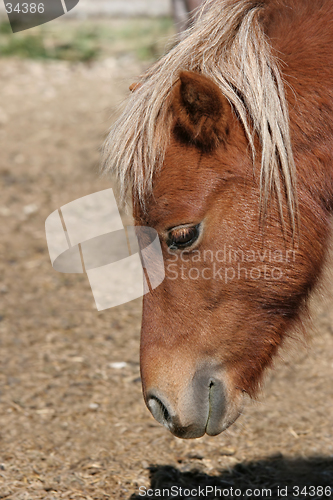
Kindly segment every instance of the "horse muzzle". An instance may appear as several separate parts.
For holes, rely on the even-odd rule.
[[[196,371],[193,377],[179,393],[178,397],[175,397],[171,394],[167,394],[167,385],[163,388],[149,388],[146,392],[146,402],[147,406],[156,420],[170,430],[171,433],[180,438],[197,438],[203,436],[205,433],[211,436],[219,434],[232,424],[240,414],[240,409],[235,407],[235,403],[231,403],[221,370],[209,367],[205,367]]]

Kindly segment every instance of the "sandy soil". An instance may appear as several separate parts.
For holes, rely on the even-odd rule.
[[[277,362],[274,371],[269,373],[259,402],[248,404],[243,415],[231,429],[218,437],[186,441],[175,438],[153,420],[142,401],[139,371],[139,340],[141,300],[97,314],[86,276],[57,274],[51,267],[44,234],[44,223],[47,216],[62,205],[83,196],[111,186],[111,181],[98,178],[99,148],[118,105],[135,75],[143,67],[129,56],[92,64],[88,66],[8,60],[0,60],[0,176],[1,188],[0,211],[0,349],[1,363],[0,386],[0,498],[26,500],[45,499],[139,499],[139,487],[196,486],[213,485],[225,488],[272,488],[272,498],[278,498],[277,487],[289,487],[287,498],[294,498],[295,486],[333,486],[333,307],[333,299],[316,302],[314,321],[318,331],[307,348],[303,342],[293,342]],[[114,369],[114,362],[126,362],[123,368]],[[177,498],[197,498],[183,492]],[[310,498],[322,498],[320,489]]]

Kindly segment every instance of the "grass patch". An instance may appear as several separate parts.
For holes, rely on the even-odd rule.
[[[62,40],[60,36],[55,36],[46,29],[35,29],[13,34],[8,23],[0,23],[0,53],[1,57],[16,56],[21,58],[38,59],[51,59],[84,62],[92,60],[97,58],[100,51],[98,45],[97,40],[91,38],[88,33],[79,29],[74,31],[67,41]]]
[[[130,53],[139,59],[144,60],[157,59],[164,51],[168,41],[173,34],[173,25],[171,19],[167,18],[159,19],[112,19],[96,21],[84,21],[72,20],[52,23],[25,31],[13,34],[8,22],[0,22],[0,57],[17,57],[31,59],[45,59],[64,60],[74,62],[87,62],[112,56],[118,57]]]

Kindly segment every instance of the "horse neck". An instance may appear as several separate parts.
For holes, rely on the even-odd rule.
[[[281,10],[281,0],[273,0],[270,6],[266,31],[270,38],[277,55],[282,62],[281,66],[289,109],[291,134],[297,172],[299,196],[311,196],[313,204],[317,204],[330,213],[333,208],[333,69],[333,32],[331,28],[333,21],[333,10],[331,0],[287,0]]]

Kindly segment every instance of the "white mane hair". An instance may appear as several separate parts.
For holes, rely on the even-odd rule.
[[[283,200],[286,199],[291,222],[294,229],[297,203],[296,192],[295,169],[289,129],[289,116],[283,83],[278,64],[278,59],[274,56],[260,21],[260,15],[265,7],[262,3],[251,0],[206,0],[203,5],[194,24],[186,31],[177,45],[151,67],[149,71],[140,78],[136,89],[129,98],[124,112],[112,127],[103,150],[103,165],[105,170],[114,173],[119,182],[120,195],[123,202],[130,189],[144,206],[144,197],[151,192],[153,175],[162,165],[166,149],[170,141],[172,117],[170,107],[170,94],[182,70],[198,72],[215,82],[236,112],[243,126],[252,151],[253,161],[257,154],[253,139],[257,135],[261,148],[260,204],[261,213],[265,215],[271,195],[275,193],[282,213]]]

